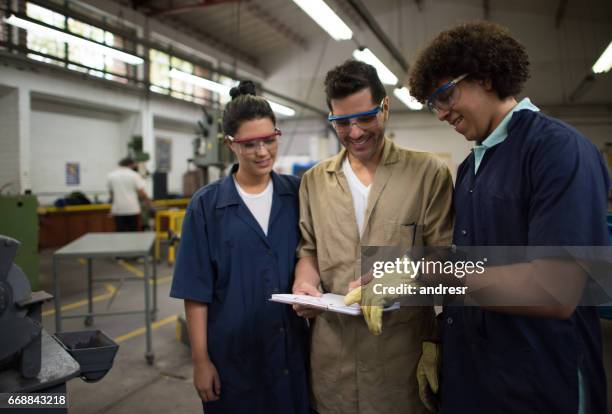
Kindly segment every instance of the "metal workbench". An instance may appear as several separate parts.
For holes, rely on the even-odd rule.
[[[155,261],[153,257],[153,248],[156,234],[152,232],[109,232],[107,233],[89,233],[68,244],[55,252],[53,256],[53,279],[54,287],[56,332],[62,332],[61,320],[68,318],[78,318],[85,317],[85,325],[91,325],[94,316],[107,316],[145,313],[146,343],[146,359],[149,364],[153,364],[154,356],[152,349],[151,322],[157,311],[157,279]],[[145,310],[140,310],[105,312],[93,313],[93,282],[119,281],[120,280],[137,280],[143,282],[144,292]],[[65,316],[61,316],[61,296],[59,280],[60,276],[58,269],[60,259],[85,258],[87,262],[88,312],[83,314]],[[144,264],[144,277],[104,278],[93,278],[92,260],[100,258],[118,258],[143,258]],[[149,287],[151,278],[153,282],[153,308],[151,308],[151,293]]]

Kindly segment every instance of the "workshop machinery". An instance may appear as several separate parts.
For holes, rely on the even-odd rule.
[[[34,290],[37,290],[39,285],[39,253],[38,249],[39,237],[39,217],[37,211],[38,204],[35,196],[30,194],[22,195],[0,195],[0,234],[8,236],[20,241],[20,247],[15,258],[15,262],[23,271],[27,275],[30,284]]]
[[[52,299],[51,295],[43,291],[32,291],[28,279],[20,267],[14,263],[20,243],[16,240],[0,234],[0,395],[17,395],[27,393],[62,395],[66,396],[66,381],[78,376],[89,383],[100,380],[111,369],[118,346],[101,331],[63,332],[54,336],[49,335],[41,325],[42,305],[45,301]],[[67,412],[67,404],[45,412]]]

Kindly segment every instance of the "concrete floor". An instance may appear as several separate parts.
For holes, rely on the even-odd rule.
[[[68,392],[71,414],[87,414],[192,413],[202,412],[202,405],[192,385],[192,369],[189,348],[176,339],[176,316],[183,312],[183,302],[168,297],[172,268],[164,263],[158,265],[158,313],[154,327],[153,336],[154,366],[147,365],[145,358],[144,314],[103,317],[96,317],[92,327],[85,327],[83,319],[63,319],[63,331],[100,329],[120,344],[112,370],[99,382],[87,383],[77,378],[68,382]],[[72,308],[62,312],[62,316],[86,312],[86,263],[81,260],[67,260],[60,263],[59,272],[61,276],[61,304]],[[143,283],[138,281],[126,281],[113,301],[110,311],[144,309]],[[100,277],[138,276],[144,267],[139,262],[119,262],[108,259],[93,260],[93,275]],[[94,285],[94,311],[105,311],[113,288],[119,287],[119,283],[105,283]],[[53,293],[51,271],[51,251],[44,251],[41,255],[41,288]],[[52,302],[43,307],[43,324],[49,333],[56,331]]]
[[[96,383],[87,383],[75,378],[68,383],[70,414],[102,414],[107,413],[120,414],[159,413],[202,413],[202,407],[192,384],[192,370],[189,348],[176,339],[176,316],[182,313],[182,302],[168,297],[172,268],[163,263],[158,265],[158,315],[154,324],[153,341],[155,360],[153,367],[146,364],[145,357],[144,315],[136,315],[105,317],[96,318],[92,327],[85,327],[83,319],[67,319],[63,321],[64,332],[89,329],[100,329],[119,343],[120,347],[112,369],[102,380]],[[62,305],[73,308],[63,311],[63,315],[82,313],[86,308],[86,263],[81,260],[61,261],[59,269],[61,277]],[[142,265],[137,262],[118,262],[107,258],[93,261],[94,276],[106,277],[137,276],[142,273]],[[144,308],[142,282],[126,282],[116,297],[111,307],[112,311]],[[604,340],[604,358],[608,375],[608,395],[612,397],[612,321],[602,320]],[[51,262],[52,251],[44,251],[41,255],[41,288],[52,293]],[[94,286],[95,311],[104,311],[113,288],[117,288],[118,282],[110,286],[106,283]],[[48,332],[55,332],[52,302],[44,306],[43,323]],[[612,402],[608,411],[612,414]]]

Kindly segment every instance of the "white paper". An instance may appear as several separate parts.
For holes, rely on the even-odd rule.
[[[344,296],[330,293],[326,293],[319,297],[317,297],[306,295],[282,294],[273,294],[270,299],[271,301],[288,304],[298,304],[310,306],[316,308],[334,312],[357,316],[361,314],[361,310],[358,304],[353,304],[349,306],[344,304]],[[384,311],[394,310],[399,308],[399,303],[396,303],[384,309]]]

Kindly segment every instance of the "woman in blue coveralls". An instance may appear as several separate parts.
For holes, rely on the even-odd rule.
[[[307,332],[304,320],[296,316],[291,307],[269,301],[271,294],[291,292],[295,261],[295,251],[299,240],[298,217],[298,195],[299,181],[297,177],[277,174],[272,170],[277,154],[280,131],[275,128],[276,120],[268,101],[255,95],[255,85],[248,80],[231,90],[232,101],[226,106],[223,116],[223,128],[227,143],[238,160],[230,175],[200,189],[193,197],[186,213],[170,296],[184,300],[194,366],[194,385],[203,403],[205,413],[309,413],[309,396],[307,384]]]
[[[411,93],[468,140],[475,143],[474,149],[458,168],[454,201],[456,217],[453,240],[459,246],[607,246],[606,216],[609,181],[606,165],[596,147],[574,128],[544,114],[526,98],[516,99],[529,75],[529,62],[525,48],[504,29],[492,23],[478,22],[461,25],[441,33],[421,52],[413,66],[409,82]],[[595,307],[577,306],[587,277],[577,264],[548,259],[501,266],[513,270],[512,277],[527,280],[535,275],[559,275],[554,269],[571,272],[571,282],[577,282],[576,302],[565,302],[558,306],[445,307],[442,319],[442,361],[441,413],[511,413],[602,414],[606,412],[606,380],[603,368],[600,324]],[[506,293],[512,286],[500,283]],[[495,277],[488,270],[482,277]]]

